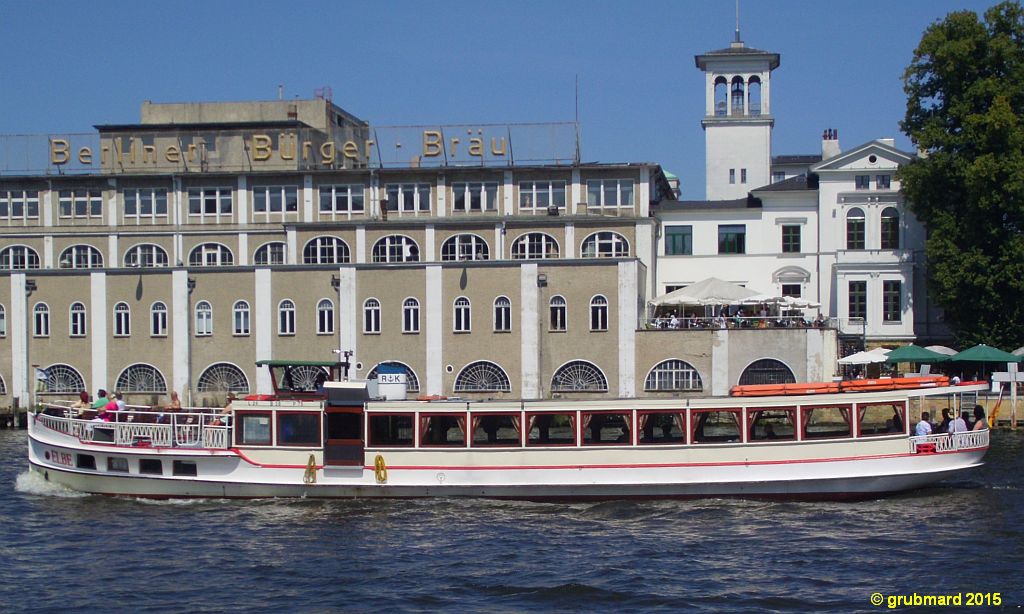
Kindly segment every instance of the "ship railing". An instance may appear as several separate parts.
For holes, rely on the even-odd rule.
[[[163,447],[225,449],[230,448],[231,436],[230,416],[222,414],[220,410],[208,408],[184,408],[181,413],[154,411],[149,408],[139,409],[132,407],[112,414],[110,421],[99,420],[83,413],[66,405],[49,404],[35,418],[40,424],[50,429],[88,442],[105,443],[128,447]]]
[[[988,447],[990,430],[986,430],[962,432],[950,434],[935,434],[924,436],[912,436],[908,439],[911,454],[953,452],[962,450]]]

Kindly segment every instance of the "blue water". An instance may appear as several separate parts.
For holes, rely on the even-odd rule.
[[[903,495],[856,503],[763,502],[728,500],[620,502],[560,504],[470,500],[378,501],[147,501],[88,496],[68,492],[26,472],[24,432],[0,430],[0,610],[33,612],[412,611],[640,611],[690,609],[710,611],[877,611],[868,596],[1000,591],[1003,606],[1024,605],[1024,433],[995,433],[987,466],[962,480]]]

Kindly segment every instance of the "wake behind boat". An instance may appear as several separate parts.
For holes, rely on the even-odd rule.
[[[944,377],[867,380],[852,384],[802,384],[785,388],[737,387],[729,397],[670,399],[483,401],[435,398],[406,401],[373,400],[366,382],[325,381],[338,370],[334,362],[262,361],[271,370],[275,393],[235,400],[227,413],[212,408],[170,413],[151,407],[115,412],[109,421],[56,404],[29,419],[29,465],[46,479],[83,492],[158,498],[199,497],[417,497],[446,496],[530,499],[595,499],[727,496],[801,498],[860,498],[923,487],[981,465],[989,444],[989,430],[912,437],[912,424],[923,412],[971,405],[984,383],[951,386]]]

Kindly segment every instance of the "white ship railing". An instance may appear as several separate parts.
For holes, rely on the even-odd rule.
[[[78,418],[78,411],[61,405],[52,405],[47,408],[51,413],[40,413],[35,416],[36,421],[47,428],[88,442],[105,443],[128,447],[168,447],[222,449],[229,449],[232,439],[228,416],[221,414],[219,410],[196,408],[203,411],[178,413],[130,410],[114,412],[114,421],[89,420]]]
[[[949,434],[935,434],[924,436],[910,436],[909,441],[910,453],[952,452],[960,450],[989,447],[989,429],[979,431],[972,431]]]

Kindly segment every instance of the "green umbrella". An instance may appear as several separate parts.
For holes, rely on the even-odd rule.
[[[997,362],[1001,363],[1010,362],[1019,362],[1023,359],[1021,357],[984,344],[980,344],[958,353],[949,359],[954,362]]]
[[[951,357],[911,344],[894,349],[888,353],[886,362],[891,364],[904,362],[911,363],[934,363],[947,361]]]

